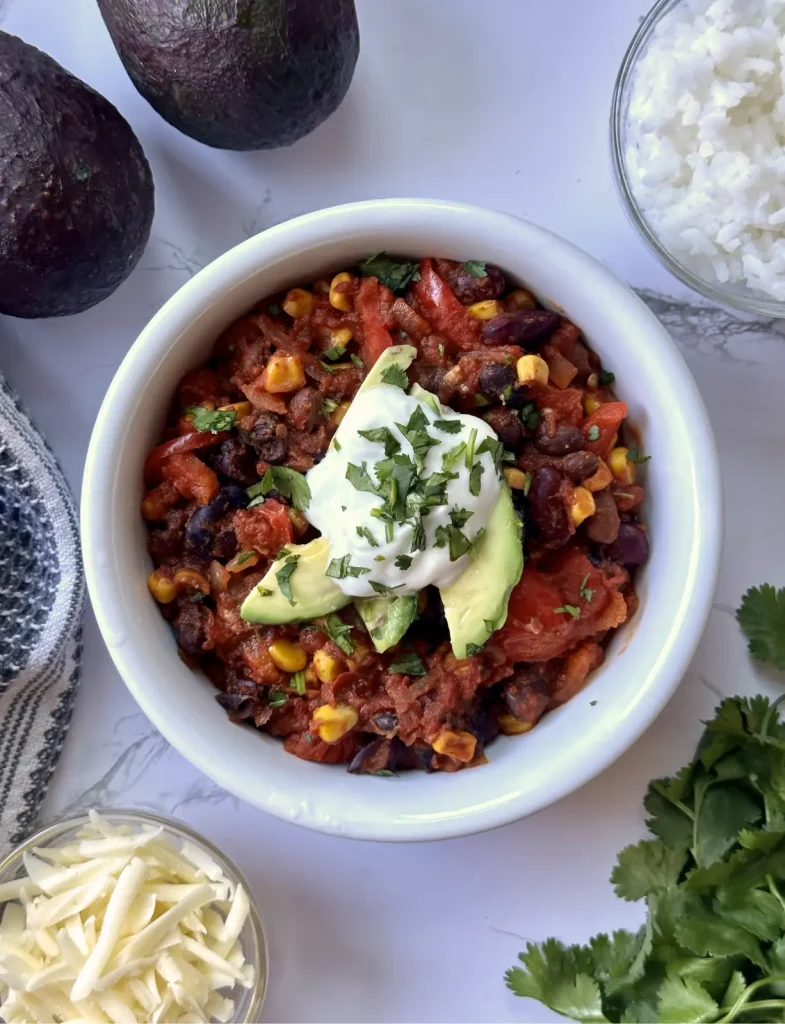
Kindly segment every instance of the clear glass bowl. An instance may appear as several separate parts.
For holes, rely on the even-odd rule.
[[[235,864],[224,854],[205,838],[181,823],[143,812],[121,810],[101,811],[101,815],[114,825],[129,825],[135,828],[145,825],[164,828],[163,834],[178,846],[186,839],[203,850],[218,863],[226,876],[235,884],[242,884],[249,898],[250,912],[239,938],[248,963],[255,967],[256,985],[249,990],[238,985],[231,989],[222,989],[220,994],[236,1001],[233,1022],[247,1024],[258,1021],[266,991],[268,972],[268,959],[267,944],[262,922],[249,885]],[[0,864],[0,883],[12,880],[24,874],[23,854],[37,847],[60,845],[76,838],[77,834],[90,820],[86,814],[47,827],[32,836],[8,855]]]
[[[629,218],[646,243],[672,273],[684,283],[699,293],[713,300],[738,309],[774,318],[785,318],[785,303],[770,298],[742,284],[723,284],[700,277],[684,265],[664,246],[647,221],[633,194],[625,162],[628,108],[638,62],[643,55],[660,20],[684,0],[658,0],[641,23],[625,55],[617,78],[613,96],[610,121],[612,162],[615,181],[622,204]]]

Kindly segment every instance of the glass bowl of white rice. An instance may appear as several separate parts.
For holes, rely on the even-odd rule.
[[[785,46],[785,0],[659,0],[642,22],[624,58],[615,87],[611,118],[613,170],[624,207],[646,242],[672,272],[691,288],[720,303],[770,317],[785,317]]]
[[[141,812],[121,810],[87,814],[49,826],[26,841],[0,863],[0,1020],[8,1022],[85,1020],[91,1023],[145,1021],[163,1024],[178,1022],[257,1022],[267,986],[267,945],[260,916],[246,882],[236,866],[211,843],[181,823]]]

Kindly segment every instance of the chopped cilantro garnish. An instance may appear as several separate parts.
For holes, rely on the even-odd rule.
[[[575,620],[579,619],[581,614],[580,608],[576,606],[568,604],[567,604],[554,608],[553,612],[557,614],[568,614]]]
[[[333,366],[323,360],[319,360],[320,365],[331,374],[336,374],[340,371],[337,367]]]
[[[321,411],[324,416],[327,417],[333,413],[338,407],[338,402],[331,398],[325,398],[321,403]]]
[[[394,562],[396,567],[404,571],[411,567],[413,560],[412,556],[402,554],[397,556]]]
[[[305,695],[306,689],[306,680],[304,671],[299,671],[292,675],[289,684],[291,689],[295,690],[296,693],[301,696]]]
[[[367,470],[367,465],[363,462],[360,468],[354,464],[349,463],[346,471],[346,478],[356,490],[374,494],[378,494],[378,488],[374,483]]]
[[[489,634],[495,631],[496,627],[496,622],[493,620],[484,619],[484,623],[485,627]]]
[[[506,404],[512,396],[513,388],[512,384],[507,384],[502,390],[501,396],[502,404]]]
[[[485,452],[490,453],[497,471],[499,470],[504,452],[504,447],[501,441],[495,438],[487,437],[482,442],[476,450],[476,454],[479,455]]]
[[[273,316],[280,315],[282,309],[276,304],[270,304],[268,307],[268,313]]]
[[[450,511],[450,518],[452,525],[458,529],[462,528],[474,514],[474,512],[454,506]]]
[[[426,392],[419,396],[421,401],[427,405],[434,413],[437,417],[441,417],[442,411],[438,399],[433,394]]]
[[[502,463],[510,463],[514,465],[517,461],[516,456],[513,451],[504,450],[502,457]]]
[[[357,578],[370,572],[370,569],[364,567],[354,566],[350,564],[350,555],[348,553],[340,558],[335,558],[331,560],[325,572],[326,576],[339,579],[350,577]]]
[[[292,469],[281,466],[271,466],[266,471],[261,481],[248,488],[246,493],[250,499],[265,495],[272,490],[276,490],[282,495],[290,500],[297,509],[304,511],[309,507],[311,496],[310,488],[304,475]]]
[[[525,472],[525,482],[524,486],[523,491],[524,496],[528,496],[532,481],[532,474],[529,472]]]
[[[337,438],[333,438],[333,444],[336,451],[340,451],[342,446],[341,445]]]
[[[477,551],[478,547],[481,542],[487,531],[485,527],[481,527],[478,531],[471,543],[470,554],[473,555]]]
[[[325,623],[325,628],[333,643],[345,654],[350,655],[355,652],[356,647],[351,638],[351,626],[343,622],[337,615],[333,613],[327,616]]]
[[[447,526],[438,526],[435,532],[435,546],[440,548],[447,546],[449,550],[450,561],[455,561],[470,550],[472,545],[470,541],[461,530],[451,525]]]
[[[749,642],[749,653],[757,660],[768,663],[781,670],[785,670],[785,589],[777,589],[769,584],[764,584],[759,587],[753,587],[745,593],[736,615],[738,621]]]
[[[473,466],[470,472],[469,481],[469,487],[470,493],[474,496],[479,496],[481,489],[481,478],[484,471],[484,467],[481,463],[477,462]]]
[[[291,578],[296,568],[299,560],[299,556],[288,553],[286,558],[285,563],[275,574],[281,592],[292,607],[296,605],[296,601],[293,596],[291,588]]]
[[[426,549],[426,539],[425,530],[421,518],[417,517],[414,522],[412,539],[410,551],[414,552]]]
[[[442,455],[442,461],[443,469],[446,471],[450,469],[461,459],[465,452],[467,447],[465,442],[461,442],[460,444]]]
[[[466,445],[465,464],[467,469],[471,469],[473,463],[475,452],[475,448],[478,431],[477,428],[472,428]]]
[[[242,565],[253,557],[257,553],[253,550],[249,550],[240,553],[236,556],[234,560],[236,565]]]
[[[374,561],[378,562],[382,562],[386,560],[385,556],[381,555],[378,555],[374,556]]]
[[[381,379],[386,384],[399,387],[406,391],[409,385],[408,378],[405,371],[400,366],[393,364],[383,371]]]
[[[323,353],[325,359],[333,362],[339,359],[345,353],[345,345],[334,345],[325,350]]]
[[[394,587],[390,587],[372,580],[368,581],[372,589],[377,593],[381,595],[387,595],[391,594],[396,590],[400,588],[404,584],[400,584]]]
[[[384,445],[385,456],[390,457],[398,453],[401,447],[400,443],[389,428],[384,427],[367,430],[359,430],[358,434],[373,443],[378,443]]]
[[[627,461],[638,464],[644,463],[650,460],[651,456],[642,456],[637,447],[633,447],[628,450],[627,457]]]
[[[527,402],[521,409],[519,415],[522,422],[529,430],[535,430],[538,425],[540,417],[534,402]]]
[[[590,575],[587,572],[581,583],[579,590],[579,596],[586,600],[590,604],[595,593],[594,589],[585,587]]]
[[[403,292],[410,282],[421,280],[417,262],[396,261],[383,252],[378,252],[369,256],[358,264],[358,268],[364,276],[374,276],[383,284],[390,288],[394,292]]]
[[[422,676],[426,675],[426,670],[419,656],[414,651],[409,651],[399,656],[394,662],[389,665],[388,671],[405,675]]]
[[[366,366],[363,360],[359,355],[353,353],[349,355],[353,364],[358,368],[362,369]]]
[[[202,432],[218,433],[232,429],[235,423],[237,414],[235,409],[213,410],[200,406],[195,405],[188,408],[186,412],[191,419],[196,430]]]
[[[379,546],[378,542],[368,527],[364,526],[356,526],[356,532],[359,537],[365,538],[371,547],[377,547]]]
[[[268,705],[273,708],[279,708],[286,704],[288,698],[286,694],[281,691],[275,690],[274,689],[269,691],[267,701],[268,699]]]
[[[256,589],[260,596],[264,597],[271,596],[274,592],[273,590],[259,585]]]
[[[471,657],[481,653],[484,647],[484,644],[478,644],[468,643],[466,646],[466,651],[467,657]]]
[[[462,427],[461,421],[457,419],[452,420],[438,419],[433,422],[433,424],[437,429],[450,434],[458,433],[461,431]]]
[[[589,427],[587,434],[587,439],[591,442],[597,441],[600,437],[600,429],[598,425],[594,424]]]
[[[485,262],[473,260],[470,260],[463,263],[464,269],[475,278],[482,278],[487,276],[487,266]]]
[[[603,369],[598,376],[598,383],[603,386],[608,386],[614,383],[615,379],[615,373]]]

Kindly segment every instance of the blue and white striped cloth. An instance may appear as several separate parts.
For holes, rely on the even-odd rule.
[[[81,625],[85,596],[76,507],[55,458],[0,375],[0,860],[34,828],[39,808],[62,748],[78,683],[81,649]]]

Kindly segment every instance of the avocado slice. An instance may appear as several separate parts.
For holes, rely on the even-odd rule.
[[[359,30],[354,0],[147,0],[99,0],[98,6],[119,56],[136,88],[158,112],[177,129],[206,145],[233,150],[258,150],[290,145],[312,131],[339,107],[351,83],[359,51]]]
[[[259,585],[250,592],[241,606],[241,617],[248,622],[267,624],[281,624],[311,619],[336,611],[350,603],[352,599],[343,593],[330,577],[325,575],[330,557],[329,541],[321,537],[303,545],[288,545],[286,556],[275,561]],[[294,604],[283,594],[277,575],[291,555],[298,556],[297,566],[288,579]]]
[[[0,31],[0,130],[3,142],[0,148],[0,313],[23,318],[52,317],[80,313],[110,295],[134,269],[147,243],[154,214],[154,188],[150,168],[136,135],[114,106],[44,53],[15,36]]]
[[[459,660],[470,656],[472,647],[481,647],[493,632],[505,624],[510,593],[519,580],[523,569],[523,554],[521,540],[521,524],[515,512],[509,489],[504,482],[489,520],[485,536],[480,541],[468,567],[454,583],[440,591],[450,635],[453,653]]]
[[[413,595],[399,597],[355,598],[355,606],[369,633],[377,652],[382,653],[400,641],[416,617],[418,605],[417,597]]]

